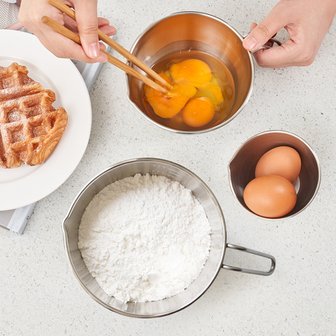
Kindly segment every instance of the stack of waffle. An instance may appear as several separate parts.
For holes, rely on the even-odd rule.
[[[67,112],[62,108],[55,109],[52,105],[55,100],[55,95],[53,91],[47,90],[39,83],[28,77],[28,71],[26,67],[14,63],[7,67],[0,67],[0,167],[5,168],[12,168],[21,166],[22,164],[35,165],[43,163],[51,154],[59,142],[64,132],[67,122]]]

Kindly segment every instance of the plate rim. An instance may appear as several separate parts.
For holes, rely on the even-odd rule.
[[[46,197],[60,187],[71,176],[78,166],[86,151],[90,139],[92,124],[92,106],[89,91],[82,76],[79,71],[70,59],[62,59],[57,57],[44,47],[37,37],[29,33],[20,31],[0,29],[0,37],[5,44],[5,40],[15,40],[15,44],[13,44],[0,53],[0,57],[6,58],[10,58],[10,53],[20,48],[20,41],[29,42],[32,48],[22,53],[22,60],[28,59],[46,57],[45,63],[64,67],[67,71],[67,80],[71,80],[72,86],[75,87],[73,93],[80,94],[81,105],[73,98],[75,102],[74,106],[78,105],[79,110],[86,110],[86,125],[80,133],[78,144],[81,144],[80,148],[76,148],[72,151],[77,153],[73,160],[69,163],[61,176],[55,177],[55,182],[51,183],[49,187],[41,183],[43,187],[31,186],[38,189],[31,195],[30,191],[24,192],[19,189],[22,182],[0,182],[0,211],[14,210],[34,203]],[[55,166],[50,170],[49,166],[42,170],[44,175],[55,172]],[[59,95],[62,95],[62,89],[58,84],[54,87],[60,92]],[[45,163],[45,166],[55,153],[59,145],[59,143],[55,150]],[[39,56],[31,56],[37,50],[41,53]],[[71,115],[68,108],[64,106],[66,109],[71,123]],[[29,179],[25,177],[18,179],[25,181],[25,185]],[[41,70],[41,74],[45,75],[46,77],[50,78],[46,72]],[[71,135],[73,133],[69,133],[67,139],[72,140]],[[69,128],[69,121],[66,129],[71,132],[72,128]],[[32,172],[31,176],[38,172]],[[70,70],[72,75],[69,76]],[[79,126],[77,126],[77,134]],[[65,137],[63,135],[61,141]],[[13,185],[11,190],[10,185]]]

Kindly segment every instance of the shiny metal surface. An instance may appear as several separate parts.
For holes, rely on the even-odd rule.
[[[229,181],[233,192],[238,200],[245,209],[252,213],[245,204],[243,198],[243,191],[246,186],[255,176],[255,167],[260,157],[269,150],[275,147],[284,145],[289,146],[297,150],[301,157],[302,165],[298,183],[296,184],[298,188],[297,201],[295,208],[286,216],[279,218],[281,219],[294,216],[301,212],[312,202],[318,191],[320,183],[321,177],[320,165],[317,156],[309,145],[303,139],[296,135],[285,131],[267,131],[262,133],[258,134],[246,141],[236,153],[228,166],[229,174]],[[276,219],[267,219],[270,220],[278,220]]]
[[[283,45],[282,44],[281,42],[273,37],[269,40],[262,46],[256,50],[253,51],[253,53],[254,53],[260,50],[266,50],[272,48],[274,45],[275,44],[279,46]]]
[[[270,270],[265,272],[241,269],[223,264],[226,244],[226,230],[224,216],[216,198],[207,185],[198,177],[186,168],[172,162],[160,159],[146,158],[141,158],[122,162],[104,171],[91,180],[78,195],[74,201],[63,223],[64,236],[67,254],[75,275],[86,292],[94,299],[109,310],[131,317],[138,317],[145,318],[162,316],[174,313],[186,307],[195,301],[205,292],[215,279],[221,267],[237,271],[269,276],[274,270],[275,262],[273,257],[256,252],[255,254],[261,255],[272,260]],[[78,230],[83,212],[94,196],[106,186],[118,180],[137,174],[138,173],[145,174],[162,175],[179,182],[187,188],[191,190],[202,205],[208,218],[211,228],[211,247],[209,257],[200,275],[186,290],[179,294],[160,301],[139,303],[135,302],[124,303],[108,296],[99,286],[86,267],[78,247]],[[241,247],[243,251],[251,251]]]
[[[136,108],[149,120],[164,129],[180,133],[200,133],[210,131],[218,128],[228,123],[239,114],[248,101],[251,95],[254,75],[254,68],[251,54],[244,49],[242,45],[242,36],[234,29],[224,21],[208,14],[197,12],[181,12],[172,15],[161,20],[149,27],[136,41],[131,49],[131,51],[135,56],[148,65],[152,66],[165,56],[173,52],[192,49],[198,50],[206,52],[223,61],[232,73],[235,84],[236,97],[230,115],[221,122],[207,125],[201,130],[189,131],[170,128],[162,124],[162,120],[154,115],[148,115],[143,102],[143,88],[142,83],[129,76],[127,78],[128,82],[129,98]],[[134,68],[139,69],[131,64]]]
[[[271,264],[270,265],[270,269],[267,271],[262,271],[250,269],[242,268],[234,266],[223,264],[222,268],[229,270],[241,272],[251,274],[267,276],[271,275],[274,272],[276,264],[276,261],[274,257],[268,254],[267,254],[247,248],[238,245],[230,244],[226,244],[226,248],[236,250],[250,254],[251,254],[265,258],[270,260]]]

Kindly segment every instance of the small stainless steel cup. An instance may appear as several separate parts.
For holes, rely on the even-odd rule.
[[[243,193],[244,189],[249,182],[255,178],[255,168],[258,161],[262,155],[271,149],[280,146],[288,146],[293,148],[300,154],[302,165],[301,171],[295,187],[298,189],[296,206],[288,215],[280,218],[281,219],[294,216],[303,211],[312,201],[317,193],[320,183],[321,175],[319,162],[317,156],[309,145],[303,139],[296,135],[285,131],[267,131],[256,135],[245,142],[236,153],[228,166],[231,189],[242,206],[252,213],[246,205],[243,199]]]
[[[230,122],[243,108],[251,96],[254,73],[254,68],[251,54],[244,49],[242,45],[242,41],[243,37],[233,28],[221,19],[204,13],[194,12],[183,12],[174,14],[155,23],[146,30],[136,41],[131,50],[136,57],[151,67],[164,57],[174,52],[190,50],[198,50],[212,55],[225,63],[232,75],[234,80],[236,93],[234,102],[229,115],[226,119],[211,123],[200,130],[192,130],[174,129],[163,125],[162,120],[153,113],[148,113],[144,105],[143,92],[143,84],[129,75],[128,80],[129,98],[134,105],[148,120],[165,129],[180,133],[200,133],[216,129]],[[130,65],[140,71],[137,67],[131,64]]]

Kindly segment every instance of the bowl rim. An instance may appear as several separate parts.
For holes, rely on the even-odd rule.
[[[186,167],[172,161],[164,159],[151,157],[142,157],[140,158],[135,158],[122,161],[110,166],[94,176],[81,190],[74,199],[62,223],[63,239],[68,261],[70,262],[72,272],[81,286],[90,297],[107,309],[124,316],[145,319],[168,316],[178,312],[186,308],[192,304],[205,294],[205,293],[213,283],[217,277],[219,272],[222,268],[227,246],[227,230],[223,211],[216,197],[208,185],[197,175]],[[200,182],[207,191],[219,212],[219,213],[223,227],[224,241],[223,239],[222,253],[221,257],[218,261],[217,269],[212,279],[206,287],[193,299],[180,306],[178,309],[151,315],[143,315],[126,312],[110,306],[93,294],[85,285],[82,281],[77,271],[70,255],[70,248],[69,237],[67,232],[66,223],[69,219],[77,203],[86,190],[102,176],[110,171],[123,166],[137,162],[142,162],[153,162],[167,164],[175,167],[181,170],[195,178]]]
[[[163,125],[149,117],[147,114],[140,110],[137,106],[132,100],[130,96],[129,78],[126,73],[127,89],[127,95],[129,100],[134,108],[144,116],[149,122],[154,124],[158,126],[162,129],[175,133],[180,134],[201,134],[216,130],[231,122],[231,121],[237,117],[246,106],[250,99],[252,95],[254,85],[255,75],[255,69],[254,62],[251,51],[245,51],[248,55],[250,63],[251,69],[251,75],[250,86],[247,94],[241,106],[230,118],[225,120],[219,124],[207,129],[199,130],[193,130],[189,131],[185,130],[179,130]],[[199,11],[180,11],[171,14],[162,18],[151,24],[140,34],[138,36],[132,46],[130,51],[133,55],[135,49],[139,42],[142,37],[146,34],[154,27],[158,24],[167,19],[173,17],[181,15],[195,15],[204,16],[219,22],[223,24],[228,28],[243,42],[243,35],[238,32],[237,30],[224,20],[217,16],[203,12]],[[128,65],[131,65],[131,62],[128,62]]]
[[[229,183],[231,191],[235,199],[247,213],[249,213],[256,217],[257,217],[266,221],[277,221],[286,220],[294,217],[298,215],[302,212],[312,203],[316,196],[319,190],[321,184],[322,174],[321,169],[321,165],[318,157],[316,153],[308,142],[298,135],[294,133],[288,131],[282,130],[267,130],[256,134],[252,136],[243,142],[234,153],[227,166]],[[316,187],[314,193],[308,203],[300,210],[292,214],[277,218],[269,218],[260,216],[256,214],[241,204],[234,190],[232,179],[231,165],[233,161],[234,161],[238,154],[246,144],[252,141],[261,136],[265,135],[267,134],[282,134],[289,135],[295,138],[301,142],[309,149],[313,156],[316,162],[318,170],[318,179]]]

